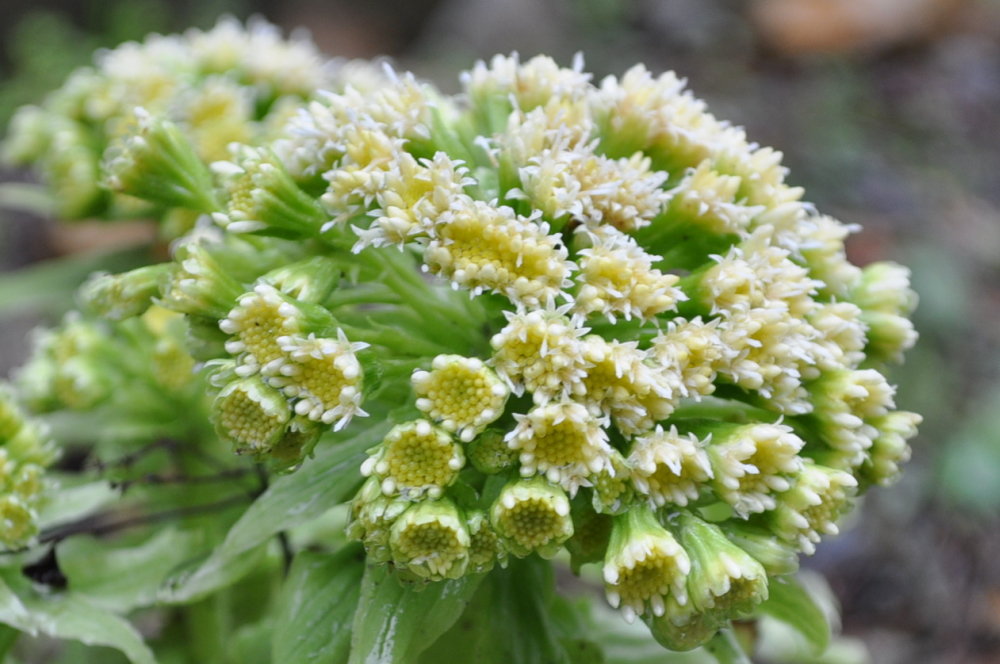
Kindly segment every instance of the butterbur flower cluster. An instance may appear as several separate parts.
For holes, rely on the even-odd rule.
[[[41,173],[61,219],[163,216],[169,234],[176,234],[190,226],[191,216],[170,209],[179,205],[171,196],[151,198],[134,189],[138,182],[128,177],[127,166],[136,157],[117,143],[137,131],[150,135],[149,115],[169,120],[195,156],[208,162],[226,158],[230,142],[255,143],[271,138],[294,109],[321,89],[341,89],[347,84],[368,85],[382,78],[377,66],[325,59],[307,37],[298,33],[285,39],[278,28],[258,18],[244,25],[233,18],[223,18],[210,30],[192,29],[182,35],[152,35],[141,42],[130,42],[98,53],[93,66],[76,70],[63,87],[49,96],[42,105],[20,108],[1,152],[8,163],[33,166]],[[170,163],[192,178],[201,172],[201,164],[189,159]],[[136,149],[151,140],[135,134],[128,139]],[[154,193],[157,186],[171,188],[167,180],[145,184]]]
[[[171,263],[94,281],[88,291],[93,310],[113,320],[141,314],[148,307],[172,311],[186,325],[185,349],[214,388],[210,410],[216,432],[236,450],[293,470],[318,443],[336,445],[342,435],[369,435],[371,446],[355,475],[364,482],[350,504],[349,536],[363,543],[370,561],[391,564],[402,579],[421,584],[483,573],[514,558],[569,553],[574,567],[598,564],[609,602],[672,649],[695,648],[731,619],[746,617],[767,597],[770,577],[790,572],[799,553],[811,554],[865,488],[894,480],[921,418],[897,409],[885,369],[916,341],[908,317],[915,303],[905,268],[884,262],[860,269],[847,262],[843,241],[855,229],[817,213],[787,181],[780,153],[753,144],[741,129],[714,118],[671,72],[657,77],[640,66],[596,84],[578,62],[565,69],[548,58],[497,57],[462,76],[463,92],[450,97],[406,74],[384,71],[381,85],[326,88],[250,145],[231,145],[225,158],[169,137],[179,132],[151,110],[147,130],[162,135],[162,149],[149,139],[125,169],[135,195],[156,198],[142,184],[167,178],[185,192],[174,204],[204,216],[175,246]],[[171,144],[196,164],[185,179],[169,175],[156,161]],[[193,53],[224,54],[205,32]],[[216,28],[236,40],[231,25]]]

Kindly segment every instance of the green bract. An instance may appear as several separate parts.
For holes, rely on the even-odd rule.
[[[139,134],[116,136],[106,164],[112,188],[166,209],[176,205],[206,213],[175,245],[169,263],[88,281],[82,296],[94,319],[72,319],[45,339],[25,375],[24,399],[41,410],[84,410],[141,399],[190,423],[186,445],[236,473],[250,461],[228,457],[227,446],[252,457],[259,477],[288,472],[259,497],[208,561],[169,597],[196,597],[215,589],[205,571],[238,558],[262,575],[274,569],[249,557],[272,534],[303,524],[297,513],[323,482],[336,483],[339,502],[356,489],[347,517],[347,536],[364,544],[367,566],[354,625],[357,641],[386,648],[376,661],[410,662],[373,625],[379,611],[424,611],[421,591],[461,599],[475,611],[494,601],[544,615],[554,601],[539,588],[506,586],[569,550],[574,569],[598,564],[610,604],[648,624],[656,640],[678,650],[696,647],[767,600],[769,583],[790,572],[851,507],[858,490],[894,479],[920,417],[897,409],[884,369],[916,341],[908,317],[915,301],[905,268],[883,263],[860,270],[846,262],[842,240],[853,229],[814,212],[800,188],[788,185],[780,153],[751,143],[741,129],[716,120],[671,72],[657,77],[640,66],[595,84],[579,65],[563,69],[548,58],[497,57],[462,75],[463,94],[449,96],[405,73],[354,74],[356,84],[341,88],[320,74],[270,78],[214,43],[225,32],[257,66],[259,28],[244,35],[227,22],[212,31],[159,42],[199,84],[185,91],[147,45],[125,48],[146,58],[160,85],[124,106],[112,93],[114,51],[76,102],[86,110],[104,101],[103,122],[120,113],[139,118]],[[265,94],[272,114],[249,118],[224,155],[203,143],[209,136],[192,114],[213,86],[239,104],[246,94]],[[18,121],[12,143],[24,160],[50,125],[35,109]],[[295,529],[284,551],[341,547],[340,534]],[[450,639],[464,603],[427,609],[437,622],[427,634]],[[293,576],[352,577],[297,558]],[[241,534],[261,503],[272,506],[258,540]],[[587,633],[564,633],[545,648],[590,647]],[[117,337],[153,353],[109,354],[106,341]],[[306,57],[305,44],[296,41],[286,53]],[[499,609],[498,630],[515,623]],[[154,105],[155,90],[175,101]]]

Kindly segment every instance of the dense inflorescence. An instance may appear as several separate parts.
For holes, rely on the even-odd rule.
[[[748,616],[767,595],[769,576],[789,572],[788,557],[813,552],[862,490],[894,480],[921,418],[897,409],[884,369],[916,341],[908,316],[916,303],[905,268],[885,262],[859,268],[846,261],[843,239],[856,229],[816,213],[788,183],[779,152],[750,143],[742,130],[713,117],[671,72],[656,77],[640,66],[595,85],[581,67],[561,68],[550,58],[497,57],[463,75],[463,93],[449,97],[410,76],[390,72],[315,96],[252,145],[231,145],[227,160],[201,165],[207,179],[174,179],[178,205],[210,214],[174,245],[172,262],[92,283],[88,300],[108,318],[133,316],[153,302],[185,317],[187,351],[211,378],[215,430],[238,451],[294,467],[329,431],[379,432],[357,474],[367,478],[351,504],[350,536],[364,543],[371,561],[391,563],[407,580],[438,581],[486,571],[512,557],[570,555],[574,564],[601,563],[608,600],[673,648],[694,647],[730,619]],[[140,112],[144,140],[124,136],[110,152],[109,177],[140,197],[151,178],[172,178],[163,161],[214,159],[154,108]]]
[[[171,208],[175,203],[157,196],[142,201],[130,196],[129,183],[110,177],[102,161],[106,149],[122,136],[136,133],[150,113],[173,121],[190,140],[195,155],[206,162],[226,158],[230,142],[255,143],[271,140],[298,106],[321,89],[341,90],[350,81],[356,85],[379,80],[376,65],[335,61],[324,58],[308,38],[299,33],[286,40],[278,28],[262,20],[252,20],[245,26],[233,18],[224,18],[208,31],[192,29],[182,35],[151,35],[142,42],[131,42],[98,53],[93,66],[79,69],[39,106],[23,106],[13,120],[10,135],[3,148],[3,157],[12,164],[36,166],[53,192],[56,209],[62,219],[164,216],[166,233],[174,235],[189,227],[197,212],[211,212],[211,201],[203,201],[190,212]],[[198,177],[200,164],[188,161],[175,164],[175,177]],[[132,141],[141,144],[148,139],[139,132]],[[170,188],[169,179],[162,179],[154,186]]]

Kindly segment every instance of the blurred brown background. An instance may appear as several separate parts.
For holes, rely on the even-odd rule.
[[[373,0],[363,3],[340,0],[208,0],[200,3],[159,0],[67,0],[63,3],[4,0],[0,90],[0,123],[20,104],[36,101],[101,46],[194,25],[209,27],[221,12],[245,17],[256,12],[287,28],[306,25],[321,48],[331,55],[366,57],[382,54],[453,92],[459,71],[496,52],[547,53],[567,64],[578,50],[597,79],[643,61],[652,70],[676,69],[719,117],[744,125],[753,139],[784,151],[791,178],[821,210],[866,229],[849,244],[854,263],[893,258],[912,267],[921,302],[916,318],[922,341],[894,375],[901,407],[923,413],[926,419],[903,481],[891,490],[876,490],[844,535],[825,544],[807,564],[827,574],[842,604],[845,632],[865,640],[876,663],[994,663],[1000,661],[1000,389],[998,305],[1000,301],[1000,1],[989,0]],[[46,220],[0,210],[0,265],[9,270],[68,250]],[[0,372],[6,373],[25,356],[24,331],[59,308],[51,303],[44,308],[23,307],[5,316],[0,327]],[[29,175],[6,172],[0,180],[26,179]]]

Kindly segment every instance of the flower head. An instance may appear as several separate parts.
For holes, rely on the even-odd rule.
[[[241,373],[249,375],[259,370],[269,376],[281,375],[293,352],[298,352],[300,361],[308,363],[308,358],[317,359],[333,356],[334,360],[344,354],[340,340],[325,343],[309,340],[309,336],[327,330],[332,324],[332,317],[327,310],[294,300],[267,283],[258,283],[252,291],[240,296],[235,306],[219,324],[220,329],[233,337],[226,345],[227,352],[240,355],[242,364]]]
[[[713,476],[713,470],[705,449],[705,443],[692,434],[680,435],[674,425],[668,431],[657,425],[656,430],[646,435],[635,437],[627,462],[632,469],[632,479],[639,493],[647,497],[651,504],[658,507],[671,504],[683,507],[697,498],[701,489]]]
[[[416,406],[444,429],[457,434],[463,442],[469,442],[502,414],[509,392],[507,387],[480,359],[451,355],[439,355],[433,359],[431,371],[416,371],[412,377],[413,387],[417,397]]]
[[[760,602],[767,599],[767,575],[762,565],[741,548],[729,541],[718,527],[689,514],[682,517],[681,541],[691,560],[691,570],[687,586],[692,606],[700,612],[711,612],[721,618],[749,616]]]
[[[441,274],[457,286],[471,290],[475,294],[485,291],[499,292],[520,307],[536,307],[552,306],[570,283],[568,278],[573,265],[567,261],[567,251],[557,236],[549,234],[548,225],[533,218],[519,217],[510,207],[496,207],[491,204],[459,198],[450,210],[440,216],[432,231],[433,235],[424,255],[426,265],[432,273]]]
[[[568,395],[580,391],[580,381],[585,377],[587,365],[582,338],[586,330],[556,311],[533,311],[529,313],[506,313],[507,325],[490,340],[494,351],[491,361],[500,377],[505,380],[515,394],[520,395],[526,389],[531,392],[536,403],[543,403],[560,395]]]
[[[811,555],[815,550],[815,545],[822,535],[836,535],[839,531],[836,523],[840,516],[849,508],[858,483],[851,474],[806,461],[792,488],[778,497],[775,509],[768,517],[773,529],[782,539],[798,546],[801,551]]]
[[[267,385],[258,375],[233,381],[224,387],[213,403],[217,430],[224,439],[231,441],[238,453],[266,454],[284,433],[292,411],[285,397],[276,389]]]
[[[357,351],[367,348],[368,344],[349,341],[342,331],[338,329],[337,339],[315,337],[311,332],[308,336],[288,335],[279,337],[278,342],[284,358],[277,375],[270,379],[271,383],[281,388],[286,395],[297,400],[294,406],[295,412],[314,421],[335,425],[335,430],[341,430],[355,415],[364,416],[368,414],[360,408],[363,397],[363,369],[356,356]]]
[[[511,482],[504,487],[492,506],[490,512],[490,521],[505,547],[514,555],[521,557],[536,553],[545,558],[551,558],[573,534],[574,526],[570,514],[570,504],[565,492],[557,486],[540,477]]]
[[[713,484],[720,498],[731,505],[737,513],[745,518],[747,514],[775,509],[776,495],[789,489],[795,475],[802,468],[803,460],[797,455],[805,443],[788,426],[780,424],[726,425],[715,429],[708,451],[714,477]]]
[[[679,605],[685,605],[688,601],[686,587],[687,576],[691,569],[690,559],[673,535],[659,524],[653,512],[644,507],[635,507],[624,514],[616,517],[603,567],[606,594],[610,605],[621,609],[629,623],[638,615],[650,613],[659,617],[665,614],[667,597],[674,597]]]
[[[674,308],[677,302],[687,298],[675,285],[680,280],[676,275],[665,274],[652,266],[660,257],[649,255],[629,236],[610,228],[605,227],[594,231],[583,230],[586,237],[590,240],[591,246],[579,252],[580,273],[577,278],[580,285],[575,304],[576,311],[585,316],[594,313],[603,314],[613,323],[618,315],[628,320],[635,318],[645,320]]]
[[[437,581],[449,578],[458,578],[464,574],[469,563],[471,539],[466,524],[453,503],[447,499],[419,501],[400,515],[392,525],[389,542],[394,564],[401,567],[428,581]]]
[[[552,482],[559,484],[573,494],[580,485],[587,483],[587,477],[604,469],[608,463],[607,456],[610,450],[605,433],[596,419],[580,404],[573,402],[556,402],[534,408],[525,415],[514,415],[519,425],[505,437],[510,448],[519,452],[522,476],[530,476],[536,473],[543,474]]]
[[[416,498],[425,494],[433,498],[439,497],[445,488],[452,483],[465,463],[465,457],[460,446],[445,432],[425,420],[417,421],[395,426],[361,467],[362,473],[380,478],[382,490],[386,495],[401,495],[407,498]]]

